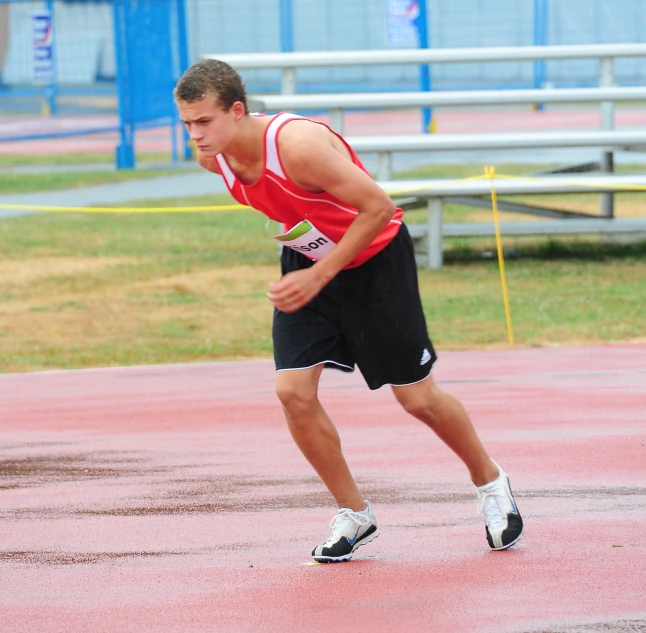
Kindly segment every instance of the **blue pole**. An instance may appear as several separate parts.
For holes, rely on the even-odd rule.
[[[429,48],[428,24],[427,0],[417,0],[419,10],[418,15],[415,21],[418,33],[419,48]],[[428,64],[420,65],[420,91],[430,91],[432,87],[431,82],[430,68]],[[422,133],[428,133],[433,131],[433,114],[431,108],[422,108]]]
[[[187,34],[186,5],[186,0],[177,0],[178,39],[180,75],[189,67],[188,39]],[[182,125],[182,134],[183,158],[187,161],[192,159],[193,155],[193,150],[189,143],[189,137],[186,130]],[[174,108],[174,122],[172,128],[173,138],[175,139],[176,122],[180,121],[176,111]]]
[[[53,76],[52,78],[52,82],[45,87],[45,97],[47,104],[47,110],[50,115],[55,115],[58,113],[56,96],[57,90],[57,80],[56,53],[56,44],[55,39],[52,39]],[[51,18],[51,23],[53,38],[55,37],[55,30],[54,7],[53,0],[47,0],[46,5],[47,10],[50,14]]]
[[[293,35],[293,5],[292,0],[280,0],[280,28],[281,52],[294,52]]]
[[[135,164],[134,143],[134,134],[132,108],[130,93],[130,60],[128,43],[127,24],[128,18],[126,4],[131,0],[113,0],[115,49],[117,68],[116,82],[117,86],[118,108],[120,132],[120,144],[117,148],[115,157],[117,169],[123,169],[134,168]]]
[[[547,44],[548,18],[548,0],[534,0],[534,46],[544,46]],[[534,68],[534,88],[543,88],[546,81],[546,60],[535,60],[533,64]],[[544,104],[537,104],[535,108],[541,112],[544,108]]]
[[[171,163],[175,165],[178,163],[178,148],[177,133],[178,115],[174,112],[171,116],[171,123],[170,127],[171,137]]]

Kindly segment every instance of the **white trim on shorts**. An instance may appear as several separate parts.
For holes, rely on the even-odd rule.
[[[431,376],[430,370],[426,377],[414,382],[402,384],[385,383],[381,386],[400,387],[404,387],[414,385],[420,383],[425,380]],[[378,389],[381,388],[380,386]]]
[[[330,363],[348,369],[353,372],[355,371],[355,366],[351,367],[335,361],[327,360],[306,367],[278,369],[275,370],[275,373],[286,371],[295,371],[303,369],[309,369],[323,364],[324,365]],[[373,389],[366,385],[372,391],[376,391],[386,386],[395,387],[404,387],[419,384],[431,376],[431,371],[422,379],[409,383],[400,384],[386,383],[375,389]]]
[[[340,367],[343,367],[353,372],[355,371],[355,367],[353,365],[352,367],[332,360],[325,360],[306,367],[285,368],[281,369],[276,369],[275,372],[286,371],[295,371],[303,369],[309,369],[323,364],[328,364],[328,363],[336,365]]]

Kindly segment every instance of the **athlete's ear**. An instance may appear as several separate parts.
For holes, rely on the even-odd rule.
[[[245,115],[245,108],[244,104],[240,101],[236,101],[232,104],[231,108],[233,111],[235,121],[240,121]]]

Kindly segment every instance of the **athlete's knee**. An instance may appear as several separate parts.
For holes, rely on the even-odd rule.
[[[426,382],[401,388],[394,389],[395,396],[406,412],[432,426],[438,423],[437,406],[440,395],[439,391],[432,382],[427,383]]]
[[[401,403],[405,411],[416,418],[423,421],[430,426],[434,426],[437,422],[437,418],[436,409],[433,402],[427,399],[416,398],[418,399],[410,398]]]
[[[311,412],[316,407],[317,401],[317,396],[316,389],[308,388],[295,382],[287,380],[277,381],[276,388],[276,393],[286,414],[290,417],[297,418],[304,416]]]

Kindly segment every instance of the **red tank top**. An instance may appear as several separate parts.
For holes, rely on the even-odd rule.
[[[282,113],[273,118],[265,130],[265,162],[262,174],[258,181],[251,185],[244,185],[234,174],[223,155],[219,154],[215,158],[228,189],[233,197],[241,204],[250,206],[260,211],[271,219],[283,224],[285,232],[306,219],[319,232],[337,244],[359,212],[355,209],[326,192],[314,193],[303,190],[293,183],[284,172],[278,151],[277,138],[282,127],[290,121],[304,118],[294,114]],[[403,214],[402,209],[398,209],[386,227],[367,248],[354,258],[353,262],[344,268],[351,268],[360,265],[383,249],[397,235]],[[349,150],[353,163],[368,173],[355,153],[341,136],[337,135]],[[300,248],[296,250],[316,261],[315,250],[308,252]]]

